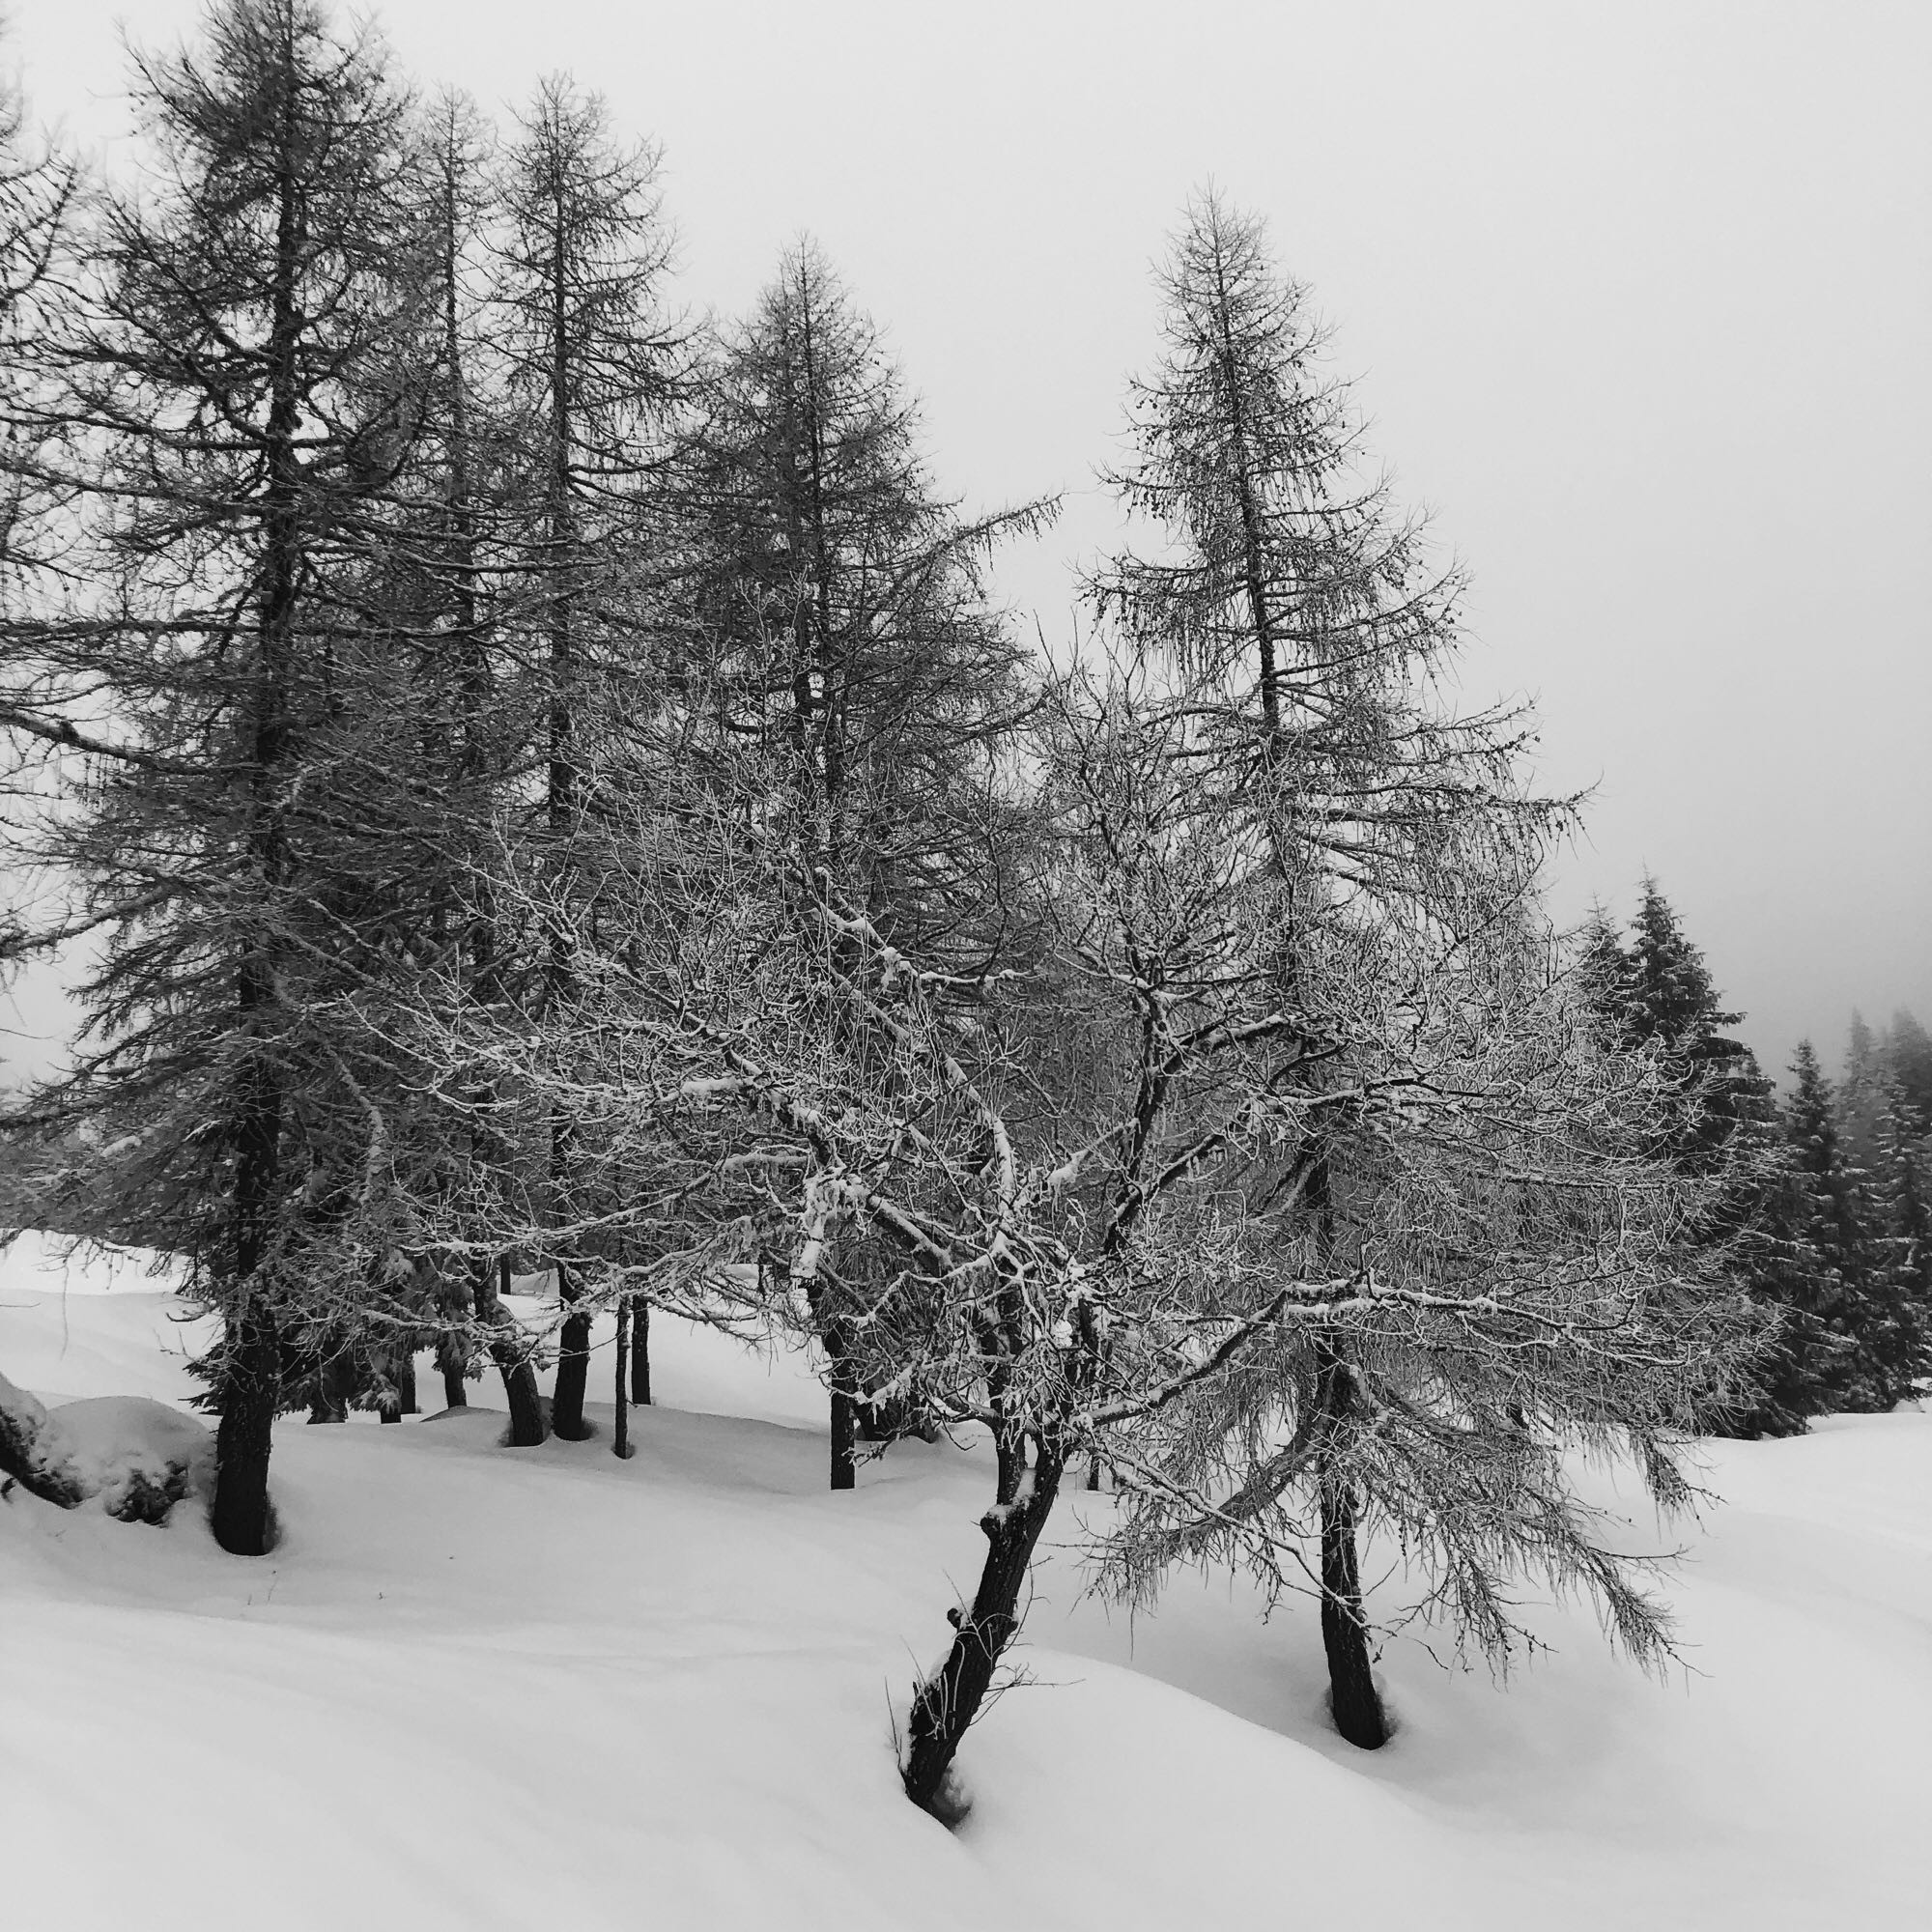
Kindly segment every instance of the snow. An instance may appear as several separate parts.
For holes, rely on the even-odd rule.
[[[121,1516],[132,1492],[154,1497],[161,1511],[167,1506],[161,1491],[176,1496],[202,1492],[213,1467],[213,1437],[205,1425],[181,1410],[144,1397],[102,1397],[47,1407],[0,1375],[0,1406],[26,1423],[33,1433],[32,1466],[75,1496],[96,1501],[112,1515]]]
[[[1846,1418],[1792,1442],[1710,1445],[1708,1482],[1729,1501],[1671,1533],[1636,1517],[1631,1534],[1687,1548],[1671,1590],[1690,1669],[1657,1683],[1612,1659],[1580,1605],[1527,1612],[1552,1648],[1502,1689],[1398,1640],[1380,1664],[1402,1728],[1381,1753],[1356,1753],[1325,1726],[1313,1605],[1289,1605],[1264,1626],[1245,1584],[1181,1577],[1156,1615],[1132,1622],[1083,1597],[1076,1550],[1059,1547],[1042,1568],[1023,1660],[1031,1681],[1001,1698],[961,1752],[974,1810],[955,1834],[907,1805],[895,1786],[891,1726],[977,1573],[991,1470],[982,1451],[907,1441],[864,1468],[855,1493],[827,1494],[822,1396],[798,1357],[763,1359],[661,1315],[651,1323],[657,1407],[634,1415],[637,1459],[619,1464],[603,1439],[510,1452],[484,1406],[395,1426],[279,1427],[273,1481],[285,1541],[257,1562],[223,1556],[189,1503],[159,1532],[13,1494],[0,1508],[0,1894],[9,1925],[325,1928],[366,1911],[410,1927],[932,1928],[1139,1928],[1328,1922],[1357,1928],[1780,1928],[1915,1922],[1932,1885],[1924,1747],[1932,1707],[1932,1417]],[[0,1369],[45,1397],[184,1396],[166,1294],[135,1268],[36,1287],[17,1245],[0,1277]]]

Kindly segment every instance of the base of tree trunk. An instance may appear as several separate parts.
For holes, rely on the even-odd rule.
[[[466,1379],[461,1370],[444,1364],[440,1372],[442,1377],[445,1407],[451,1409],[468,1406]]]
[[[835,1384],[830,1397],[830,1489],[835,1492],[853,1490],[856,1484],[856,1404],[849,1391]]]
[[[1378,1749],[1387,1742],[1390,1733],[1383,1705],[1375,1685],[1363,1612],[1355,1534],[1354,1500],[1344,1478],[1324,1479],[1321,1486],[1321,1629],[1330,1683],[1330,1711],[1338,1732],[1349,1742],[1364,1749]]]
[[[356,1392],[354,1372],[346,1351],[336,1344],[330,1344],[332,1352],[317,1367],[310,1392],[310,1411],[308,1420],[312,1425],[347,1423],[351,1402]]]
[[[554,1434],[565,1440],[586,1440],[595,1433],[584,1417],[592,1323],[588,1314],[572,1313],[565,1318],[560,1327],[557,1365],[552,1403],[551,1426]],[[575,1298],[575,1292],[566,1286],[562,1291],[567,1301]]]
[[[505,1343],[494,1349],[510,1416],[505,1445],[511,1447],[536,1447],[548,1440],[550,1431],[534,1370],[526,1359],[518,1355]]]
[[[405,1416],[420,1414],[420,1408],[416,1368],[413,1352],[405,1352],[400,1359],[396,1380],[398,1395],[398,1413]]]
[[[478,1315],[494,1335],[488,1349],[502,1380],[509,1415],[506,1447],[537,1447],[548,1439],[549,1430],[534,1370],[526,1351],[518,1346],[516,1321],[497,1292],[498,1279],[506,1287],[511,1274],[507,1255],[495,1266],[486,1264],[475,1276],[475,1293]]]
[[[972,1606],[950,1613],[956,1634],[941,1667],[918,1687],[911,1711],[901,1776],[906,1794],[913,1802],[950,1825],[964,1815],[964,1805],[952,1786],[952,1769],[958,1747],[980,1711],[998,1664],[1019,1629],[1021,1598],[1033,1555],[1054,1503],[1064,1464],[1058,1457],[1043,1453],[1037,1458],[1023,1497],[998,1504],[980,1520],[989,1547]]]
[[[237,1322],[238,1333],[225,1357],[219,1390],[220,1411],[211,1525],[218,1546],[230,1553],[252,1556],[266,1554],[274,1545],[274,1524],[268,1485],[273,1421],[279,1389],[279,1347],[273,1319],[258,1308],[249,1308]]]

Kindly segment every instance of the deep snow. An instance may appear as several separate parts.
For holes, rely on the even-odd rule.
[[[273,1480],[285,1541],[265,1560],[223,1556],[191,1505],[158,1531],[12,1494],[0,1512],[0,1921],[9,1926],[331,1928],[366,1916],[408,1927],[1111,1928],[1326,1924],[1362,1928],[1830,1927],[1920,1922],[1932,1886],[1932,1419],[1917,1414],[1832,1422],[1799,1441],[1709,1446],[1709,1481],[1726,1503],[1663,1537],[1643,1518],[1632,1535],[1687,1548],[1670,1587],[1690,1669],[1658,1684],[1611,1658],[1583,1606],[1531,1612],[1552,1649],[1500,1689],[1398,1640],[1382,1664],[1402,1731],[1382,1753],[1356,1753],[1325,1728],[1314,1609],[1291,1605],[1263,1626],[1245,1585],[1185,1578],[1136,1626],[1082,1596],[1077,1552],[1063,1547],[1043,1568],[1023,1659],[1032,1682],[1000,1701],[961,1752],[974,1811],[952,1835],[901,1799],[890,1741],[916,1665],[940,1652],[946,1605],[976,1575],[990,1470],[980,1454],[910,1442],[864,1468],[856,1493],[826,1494],[821,1394],[796,1358],[770,1363],[663,1317],[652,1323],[658,1407],[634,1415],[638,1458],[620,1465],[602,1440],[507,1452],[486,1408],[390,1427],[279,1428]],[[134,1264],[43,1273],[45,1244],[25,1236],[0,1263],[0,1370],[47,1400],[190,1393],[167,1292]]]

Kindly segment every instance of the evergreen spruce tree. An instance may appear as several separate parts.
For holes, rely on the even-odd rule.
[[[1630,962],[1615,923],[1607,910],[1599,903],[1594,905],[1574,938],[1575,971],[1585,996],[1612,1037],[1621,1040],[1628,1037],[1624,1003]]]
[[[1867,1331],[1877,1262],[1870,1192],[1864,1175],[1843,1144],[1835,1094],[1808,1040],[1801,1041],[1791,1064],[1795,1084],[1784,1109],[1786,1133],[1798,1185],[1799,1235],[1814,1273],[1807,1299],[1839,1345],[1834,1372],[1823,1389],[1833,1406],[1864,1409],[1886,1406],[1884,1362],[1889,1351],[1886,1338]]]
[[[1724,1009],[1701,952],[1689,938],[1654,877],[1644,876],[1617,1002],[1626,1037],[1662,1053],[1680,1099],[1671,1134],[1670,1157],[1689,1167],[1711,1170],[1726,1160],[1741,1122],[1771,1092],[1743,1044],[1728,1035],[1744,1015]]]
[[[1915,1395],[1920,1382],[1932,1373],[1932,1179],[1925,1138],[1913,1132],[1905,1097],[1895,1082],[1881,1075],[1871,1104],[1871,1147],[1868,1173],[1861,1203],[1869,1217],[1874,1250],[1860,1316],[1859,1344],[1874,1406],[1887,1409]]]
[[[1883,1057],[1899,1089],[1913,1130],[1921,1134],[1932,1132],[1932,1037],[1910,1011],[1902,1008],[1896,1010],[1882,1046]]]

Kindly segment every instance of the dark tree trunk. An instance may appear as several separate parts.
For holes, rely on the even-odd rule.
[[[399,1414],[404,1415],[415,1415],[420,1413],[419,1396],[416,1366],[413,1351],[406,1345],[398,1365],[397,1382]]]
[[[834,1384],[830,1401],[830,1489],[835,1492],[853,1490],[856,1484],[856,1405],[850,1392]]]
[[[340,1351],[332,1353],[317,1368],[311,1388],[309,1423],[313,1425],[347,1423],[350,1402],[354,1394],[353,1378],[346,1357]]]
[[[853,1490],[856,1483],[856,1455],[858,1392],[849,1363],[840,1353],[833,1358],[830,1402],[830,1489],[835,1492]]]
[[[1374,1683],[1362,1599],[1356,1537],[1356,1503],[1353,1483],[1332,1455],[1323,1454],[1319,1466],[1321,1514],[1321,1628],[1330,1683],[1330,1711],[1339,1733],[1350,1743],[1366,1749],[1379,1748],[1389,1738],[1386,1717]],[[1346,1365],[1326,1343],[1319,1345],[1318,1400],[1325,1416],[1338,1420],[1346,1415],[1351,1400],[1351,1378]]]
[[[402,1416],[402,1391],[400,1362],[392,1355],[383,1361],[381,1366],[387,1383],[386,1391],[378,1404],[380,1422],[385,1425],[400,1423]]]
[[[561,1323],[557,1367],[552,1407],[552,1432],[565,1440],[586,1440],[593,1433],[584,1416],[592,1323],[587,1313],[570,1313]],[[567,1266],[560,1262],[556,1265],[560,1300],[568,1307],[579,1299],[579,1292],[571,1282]]]
[[[486,1265],[477,1273],[476,1290],[479,1316],[493,1332],[489,1351],[501,1376],[510,1416],[509,1447],[533,1447],[547,1440],[548,1432],[535,1374],[526,1353],[519,1345],[514,1333],[514,1320],[495,1289],[497,1272]],[[507,1287],[509,1267],[507,1256],[500,1262],[500,1280]]]
[[[633,1453],[629,1439],[629,1406],[627,1400],[627,1386],[631,1339],[630,1302],[620,1297],[616,1306],[616,1322],[612,1452],[619,1460],[628,1460]]]
[[[284,1098],[272,1054],[265,1044],[277,1000],[271,916],[260,924],[245,923],[237,976],[237,1030],[244,1044],[234,1138],[233,1255],[211,1523],[216,1542],[229,1553],[260,1555],[273,1544],[273,1526],[268,1486],[273,1421],[280,1394],[280,1348],[274,1315],[265,1301],[260,1276],[270,1258],[279,1179]],[[265,906],[275,906],[291,884],[283,785],[295,736],[289,704],[303,544],[299,521],[304,470],[297,442],[302,402],[298,354],[302,321],[297,287],[302,249],[293,48],[285,41],[276,133],[276,229],[269,293],[272,318],[267,347],[269,407],[262,448],[267,487],[263,501],[261,583],[248,704],[248,852]]]
[[[235,1321],[235,1338],[225,1357],[219,1395],[221,1410],[216,1442],[216,1476],[210,1521],[217,1544],[230,1554],[262,1555],[272,1546],[273,1532],[268,1484],[272,1426],[279,1395],[279,1345],[273,1317],[252,1296]]]
[[[649,1344],[650,1303],[643,1295],[632,1299],[633,1314],[630,1363],[630,1401],[639,1406],[652,1406]]]
[[[466,1378],[461,1366],[455,1359],[453,1350],[446,1346],[440,1351],[440,1366],[443,1386],[446,1409],[467,1406]]]
[[[1065,1463],[1059,1454],[1042,1450],[1036,1460],[1031,1482],[1017,1500],[1006,1497],[980,1520],[989,1547],[971,1609],[952,1612],[956,1634],[941,1668],[919,1687],[911,1711],[902,1780],[907,1795],[924,1809],[944,1814],[948,1776],[959,1745],[980,1709],[1000,1659],[1019,1629],[1019,1605],[1033,1554],[1052,1508]],[[1002,1454],[1003,1471],[1021,1466],[1020,1457]]]

